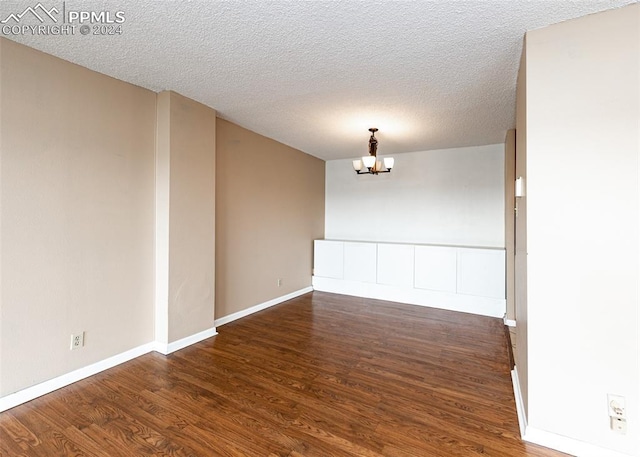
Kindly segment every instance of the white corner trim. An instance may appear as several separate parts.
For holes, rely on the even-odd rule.
[[[525,441],[543,446],[563,452],[572,455],[579,457],[632,457],[628,454],[625,454],[612,450],[571,438],[559,435],[529,426],[526,430],[525,436],[523,438]]]
[[[44,395],[118,365],[131,360],[148,353],[154,350],[155,343],[151,342],[140,346],[76,370],[5,396],[0,399],[0,412],[4,411]]]
[[[211,328],[181,339],[171,343],[165,343],[155,342],[153,350],[162,354],[167,355],[191,345],[211,337],[217,335],[216,327],[215,326]]]
[[[251,307],[223,317],[215,320],[215,326],[218,327],[236,320],[247,316],[292,299],[302,295],[313,291],[313,287],[310,286],[293,292],[256,305]]]
[[[524,402],[521,389],[516,365],[514,368],[511,372],[515,401],[518,420],[521,436],[523,440],[527,430],[527,418],[525,413]]]

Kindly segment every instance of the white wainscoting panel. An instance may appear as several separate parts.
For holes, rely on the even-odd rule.
[[[506,310],[505,287],[505,249],[430,245],[419,245],[330,240],[315,240],[313,289],[323,291],[440,308],[502,318]]]
[[[499,318],[503,317],[505,310],[505,301],[500,299],[481,297],[436,291],[394,286],[333,279],[314,276],[312,281],[314,290],[374,299],[384,300],[443,309]]]
[[[415,246],[415,288],[438,291],[456,293],[457,270],[456,269],[456,248],[452,247],[428,246]]]
[[[377,283],[386,285],[408,287],[413,287],[414,277],[414,253],[415,247],[412,245],[390,244],[378,244],[377,259]]]
[[[343,254],[344,244],[343,242],[324,240],[314,240],[314,275],[327,278],[342,279],[344,274],[344,265]]]
[[[457,293],[464,294],[496,298],[505,298],[505,255],[503,250],[458,248],[457,253]]]
[[[352,281],[368,283],[376,283],[377,245],[374,243],[350,242],[344,242],[344,279],[348,281]]]

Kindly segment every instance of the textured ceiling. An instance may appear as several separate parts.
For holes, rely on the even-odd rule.
[[[94,70],[155,91],[171,89],[218,110],[221,117],[325,160],[365,155],[370,126],[379,127],[379,154],[502,143],[506,130],[514,126],[516,76],[525,31],[634,2],[630,0],[546,0],[296,1],[176,1],[146,0],[130,1],[66,0],[65,11],[125,12],[121,36],[82,36],[77,29],[74,36],[1,35]],[[0,21],[37,5],[38,1],[0,0]],[[44,7],[62,10],[63,1],[40,0]],[[21,18],[21,24],[39,24],[29,13]]]

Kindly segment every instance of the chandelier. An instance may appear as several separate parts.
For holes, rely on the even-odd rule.
[[[394,158],[384,158],[382,162],[377,160],[377,151],[378,141],[375,137],[375,133],[379,130],[376,128],[370,128],[371,135],[369,139],[369,156],[364,156],[360,159],[353,160],[353,167],[357,174],[372,174],[376,175],[380,173],[389,173],[394,165]],[[366,170],[362,171],[364,167]]]

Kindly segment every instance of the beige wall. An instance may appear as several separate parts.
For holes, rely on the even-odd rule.
[[[1,196],[0,359],[0,397],[122,352],[153,340],[153,236],[155,93],[102,75],[7,40],[0,38],[0,188]],[[86,331],[85,348],[70,352],[70,334]]]
[[[516,348],[514,356],[519,377],[520,387],[526,415],[528,410],[528,352],[527,287],[527,251],[526,232],[527,210],[527,174],[526,165],[527,143],[527,57],[526,36],[525,38],[517,80],[516,105],[516,134],[515,157],[515,176],[524,178],[525,196],[514,199],[517,212],[515,223],[514,291],[516,328]]]
[[[217,119],[216,207],[216,318],[220,318],[311,285],[313,240],[324,236],[324,162],[318,159],[223,120]],[[282,278],[282,286],[278,288],[277,279]]]
[[[158,240],[164,236],[163,242],[168,249],[164,257],[158,252],[158,262],[165,262],[167,275],[158,279],[157,290],[161,287],[166,288],[166,304],[156,303],[158,313],[167,313],[167,342],[172,342],[214,327],[215,233],[215,184],[216,116],[215,110],[173,92],[166,91],[158,94],[158,143],[157,166],[163,169],[164,182],[159,175],[156,183],[157,191],[162,194],[164,203],[168,202],[168,207],[157,204],[157,212],[169,226],[164,230],[158,230]],[[164,341],[164,335],[157,335],[157,341]]]
[[[515,252],[515,214],[514,210],[515,206],[515,165],[516,155],[515,151],[516,141],[516,133],[515,129],[511,129],[506,133],[505,142],[504,175],[505,182],[504,197],[505,223],[505,243],[506,265],[506,318],[510,320],[515,320],[515,281],[514,274]]]
[[[526,97],[527,237],[528,401],[529,424],[532,428],[628,455],[640,456],[640,326],[639,322],[640,232],[640,4],[635,4],[532,31],[527,34]],[[615,434],[608,428],[607,397],[608,393],[625,396],[628,419],[627,435]],[[518,332],[521,315],[518,309]]]
[[[324,237],[324,162],[215,117],[216,111],[170,91],[156,94],[0,38],[0,258],[0,396],[4,396],[154,341],[166,345],[214,327],[215,280],[220,280],[218,318],[311,285],[312,239]],[[222,151],[219,161],[219,222],[216,228],[216,142]],[[69,351],[71,334],[85,332],[85,348]],[[217,124],[222,130],[221,138],[216,138]],[[220,265],[216,278],[215,261]]]

